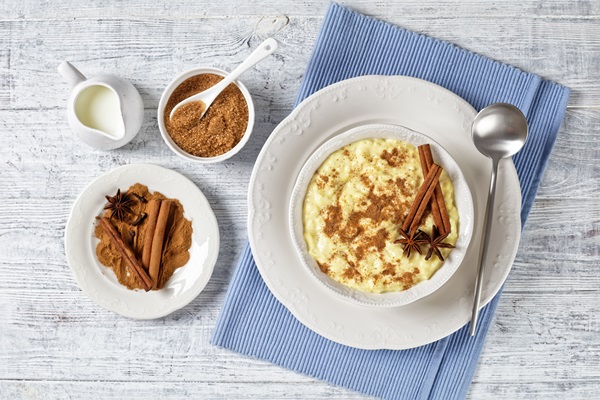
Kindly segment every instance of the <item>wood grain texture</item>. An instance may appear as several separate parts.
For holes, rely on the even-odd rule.
[[[263,381],[259,384],[252,382],[229,382],[225,383],[200,381],[172,382],[129,382],[125,385],[120,381],[79,381],[75,382],[53,381],[0,381],[0,383],[5,390],[4,394],[7,398],[48,399],[48,393],[56,394],[55,398],[81,400],[80,393],[86,393],[86,399],[137,400],[160,399],[177,399],[186,400],[193,399],[212,400],[238,398],[254,398],[268,400],[285,399],[306,399],[321,400],[325,398],[364,399],[364,396],[305,377],[302,381],[296,382]]]
[[[75,62],[85,70],[115,71],[142,86],[158,84],[152,98],[157,101],[161,90],[176,72],[202,63],[227,68],[242,60],[244,47],[256,43],[264,37],[274,35],[282,44],[278,59],[285,64],[285,74],[302,75],[306,63],[284,63],[287,56],[295,56],[298,51],[307,56],[312,48],[304,44],[314,42],[326,6],[324,2],[304,3],[304,11],[313,10],[312,15],[295,17],[272,11],[281,7],[293,10],[299,7],[295,2],[284,2],[278,7],[256,6],[258,16],[237,13],[237,8],[225,5],[218,9],[236,11],[226,14],[227,24],[218,24],[218,16],[208,16],[184,6],[171,5],[170,12],[145,4],[103,8],[103,12],[79,5],[53,8],[32,19],[18,18],[1,21],[12,34],[8,37],[8,63],[13,74],[8,77],[10,85],[23,90],[22,96],[11,96],[12,106],[28,108],[38,105],[25,71],[31,70],[41,79],[55,80],[55,65],[60,60],[47,55],[60,55]],[[413,30],[447,40],[477,52],[564,83],[575,89],[571,99],[571,106],[587,106],[600,103],[600,83],[595,77],[596,66],[600,64],[600,54],[596,51],[600,34],[597,5],[581,6],[581,14],[575,15],[577,7],[567,7],[568,1],[550,8],[543,5],[549,2],[463,2],[443,2],[445,7],[424,3],[419,6],[391,2],[374,7],[366,3],[357,3],[357,9]],[[152,63],[140,63],[138,54],[142,54]],[[273,73],[273,68],[265,65],[258,68]],[[31,11],[37,13],[46,8],[39,7]],[[207,9],[200,1],[196,7]],[[152,101],[145,106],[156,108]],[[98,21],[98,14],[107,15]],[[298,82],[292,79],[279,82]]]
[[[322,0],[265,0],[254,2],[227,0],[216,2],[135,0],[126,2],[65,0],[58,3],[25,0],[0,2],[0,133],[3,140],[0,162],[0,341],[0,399],[95,398],[312,399],[365,397],[267,363],[211,346],[209,342],[232,271],[246,242],[246,190],[254,160],[272,129],[290,112],[328,2]],[[507,283],[468,398],[475,399],[591,399],[600,391],[600,201],[600,84],[596,76],[600,66],[600,3],[595,1],[466,1],[454,0],[407,2],[352,0],[342,2],[362,12],[447,41],[561,82],[573,89],[570,106],[523,236],[515,265]],[[75,197],[94,177],[121,164],[151,162],[183,173],[199,186],[213,207],[221,229],[222,245],[215,271],[205,291],[188,306],[157,321],[131,321],[99,308],[80,291],[65,261],[63,243],[64,227]],[[270,35],[281,43],[277,54],[244,75],[243,80],[252,92],[257,112],[255,132],[242,152],[222,164],[201,166],[182,161],[169,150],[158,134],[156,109],[161,92],[178,72],[202,64],[232,70],[260,41]],[[65,108],[69,90],[55,71],[63,59],[71,60],[84,74],[116,73],[134,82],[143,97],[146,113],[142,130],[130,144],[113,152],[98,152],[75,140],[67,125]]]

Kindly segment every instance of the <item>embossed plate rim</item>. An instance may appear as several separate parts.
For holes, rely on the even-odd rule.
[[[338,343],[364,349],[407,349],[427,344],[444,337],[459,329],[469,320],[476,266],[474,253],[480,242],[482,217],[491,166],[486,158],[477,152],[470,139],[470,126],[476,112],[465,100],[438,85],[412,77],[371,75],[354,78],[339,82],[322,89],[303,101],[292,113],[277,126],[261,150],[251,176],[248,194],[248,223],[249,239],[256,264],[266,284],[277,299],[303,324],[315,332]],[[321,143],[346,130],[366,123],[381,123],[401,125],[429,136],[440,143],[457,161],[471,189],[475,210],[475,222],[472,242],[464,261],[450,280],[433,294],[405,306],[392,308],[368,308],[352,304],[333,295],[319,285],[301,266],[288,233],[287,208],[293,183],[304,162]],[[484,284],[482,307],[490,301],[505,281],[516,255],[520,236],[520,190],[516,171],[511,159],[500,164],[499,186],[494,227],[492,234],[495,243],[491,252],[493,256]]]
[[[73,204],[65,230],[65,250],[67,262],[83,292],[92,300],[103,307],[126,317],[137,319],[151,319],[163,317],[190,303],[204,288],[210,279],[219,251],[219,231],[216,218],[207,200],[199,188],[190,180],[178,172],[152,164],[130,164],[118,167],[96,178],[82,191]],[[100,264],[95,253],[95,246],[98,240],[93,237],[94,219],[100,212],[105,202],[102,197],[106,194],[115,192],[117,188],[126,188],[137,182],[147,185],[151,191],[158,191],[169,197],[177,198],[184,207],[184,215],[192,221],[192,246],[190,250],[190,259],[187,264],[176,270],[163,289],[156,291],[129,290],[118,283],[113,272]]]

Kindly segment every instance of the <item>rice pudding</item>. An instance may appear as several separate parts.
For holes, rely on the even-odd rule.
[[[398,232],[424,179],[417,147],[396,139],[361,139],[344,147],[330,155],[317,170],[310,182],[304,199],[303,212],[304,237],[310,254],[317,262],[322,272],[344,285],[361,291],[377,293],[405,290],[431,277],[444,262],[435,256],[425,260],[426,251],[421,254],[414,252],[408,257],[403,256],[403,245],[394,242],[401,237]],[[443,242],[454,245],[457,239],[459,217],[454,200],[454,186],[444,170],[438,178],[448,214],[451,230]],[[431,236],[433,228],[433,217],[428,211],[421,220],[420,229]],[[440,251],[445,258],[452,249],[444,248]]]

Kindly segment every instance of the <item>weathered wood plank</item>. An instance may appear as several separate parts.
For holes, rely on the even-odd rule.
[[[4,2],[0,8],[0,14],[16,19],[31,18],[39,19],[90,18],[121,18],[125,15],[150,18],[161,18],[165,17],[182,19],[209,18],[219,19],[269,15],[322,16],[329,2],[328,0],[263,0],[259,2],[241,2],[237,0],[224,0],[212,3],[178,0],[162,3],[146,0],[137,0],[119,3],[115,3],[108,0],[88,1],[66,0],[67,1],[41,3],[24,1]],[[418,2],[406,1],[396,2],[365,0],[340,0],[339,3],[348,5],[360,12],[371,15],[389,18],[397,14],[428,16],[432,18],[448,18],[478,19],[482,16],[512,18],[517,14],[542,18],[546,17],[561,18],[571,16],[586,17],[600,14],[600,3],[588,1],[555,0],[551,2],[540,0],[513,0],[484,2],[473,0],[462,1],[450,0],[422,0]]]
[[[64,109],[70,90],[56,71],[57,65],[64,59],[72,61],[85,75],[91,76],[103,73],[115,73],[129,80],[138,87],[147,109],[156,110],[161,93],[170,81],[183,70],[204,65],[231,70],[240,63],[263,38],[278,33],[276,28],[256,31],[256,26],[260,19],[234,19],[226,25],[214,20],[209,24],[194,21],[125,19],[92,21],[86,20],[36,21],[25,20],[0,23],[8,34],[9,53],[5,65],[0,65],[0,72],[9,84],[1,89],[8,90],[9,102],[0,104],[0,108],[32,110],[55,108]],[[244,74],[243,80],[252,94],[276,108],[279,103],[290,109],[311,50],[309,46],[300,46],[303,42],[297,29],[305,29],[311,22],[303,19],[296,30],[284,29],[276,35],[281,43],[278,53]],[[259,103],[256,106],[259,118],[267,109]],[[316,35],[317,25],[308,34]],[[39,82],[44,82],[44,89],[40,91]],[[46,32],[42,37],[38,32]]]
[[[293,98],[310,54],[310,47],[302,44],[314,42],[321,22],[317,17],[290,18],[288,23],[281,23],[285,17],[278,17],[277,22],[258,29],[262,24],[260,18],[232,19],[225,25],[211,19],[206,21],[156,19],[142,20],[135,19],[71,20],[20,20],[3,22],[4,30],[8,32],[10,52],[5,56],[8,60],[0,66],[0,73],[7,83],[0,90],[0,108],[27,109],[62,107],[69,91],[56,73],[56,66],[64,59],[71,60],[87,74],[92,75],[102,72],[116,72],[135,83],[142,93],[146,107],[155,109],[162,90],[179,71],[202,64],[232,69],[263,37],[274,35],[282,44],[277,56],[244,75],[244,80],[249,83],[251,91],[266,84],[270,90],[268,99]],[[465,25],[463,19],[439,20],[423,16],[403,20],[401,15],[390,20],[411,29],[447,40],[474,51],[540,74],[573,88],[570,106],[600,106],[600,84],[596,78],[596,66],[600,65],[600,25],[596,19],[544,19],[521,17],[491,21],[487,19],[475,20]],[[47,83],[43,92],[37,85],[42,81]],[[542,46],[537,44],[541,37],[547,39]],[[37,32],[46,32],[42,37]]]
[[[472,383],[472,389],[467,398],[472,400],[481,399],[510,400],[521,399],[534,400],[563,399],[567,398],[576,399],[592,399],[596,397],[598,393],[598,384],[597,380],[587,381],[565,382],[520,382],[519,384],[509,383],[488,383],[476,380]]]
[[[201,304],[213,301],[209,296],[201,296],[191,310],[184,310],[159,321],[132,321],[115,317],[112,325],[100,323],[93,318],[81,319],[79,311],[88,305],[71,292],[47,294],[48,304],[41,304],[41,298],[34,289],[16,301],[3,302],[3,306],[15,321],[22,317],[22,323],[12,323],[5,328],[0,357],[0,374],[4,379],[51,380],[171,380],[175,381],[198,380],[223,383],[231,381],[258,382],[265,379],[264,371],[268,371],[269,380],[294,379],[288,371],[211,346],[208,342],[216,316],[215,308],[202,308]],[[600,330],[600,302],[596,293],[559,292],[549,296],[540,296],[529,293],[514,293],[507,291],[504,296],[478,372],[478,379],[493,383],[503,383],[509,376],[511,382],[562,382],[600,380],[600,370],[591,366],[600,364],[600,344],[597,340]],[[101,320],[105,312],[97,310]],[[198,371],[202,371],[202,378],[198,379]]]
[[[329,386],[321,382],[310,380],[308,382],[296,383],[266,382],[267,390],[258,385],[251,385],[245,382],[233,382],[223,385],[198,381],[184,382],[138,382],[106,381],[73,382],[65,381],[0,381],[0,385],[5,389],[0,395],[1,400],[23,400],[48,398],[48,393],[54,393],[56,398],[80,400],[83,396],[87,399],[144,400],[149,398],[190,399],[201,399],[205,400],[228,399],[311,399],[335,398],[348,399],[368,399],[368,398],[340,388]],[[522,398],[534,400],[561,399],[561,395],[567,395],[572,398],[595,398],[597,391],[597,383],[593,381],[572,383],[556,382],[528,382],[519,384],[503,383],[484,385],[476,381],[468,398],[473,400],[480,399],[512,400]]]
[[[266,400],[277,399],[314,399],[319,400],[325,398],[364,399],[369,398],[341,388],[332,386],[306,377],[304,380],[296,382],[264,382],[260,386],[249,382],[234,381],[223,384],[198,380],[182,382],[134,382],[112,381],[81,381],[77,382],[59,381],[0,381],[0,387],[4,387],[4,392],[0,393],[0,399],[6,400],[47,399],[49,393],[53,393],[56,398],[77,400],[81,399],[142,400],[163,398],[188,400],[193,399],[211,400],[224,399],[262,399]]]
[[[578,198],[595,199],[600,191],[600,143],[598,139],[600,135],[600,108],[571,110],[566,113],[564,122],[538,193],[537,199],[555,198],[559,199]],[[594,221],[594,218],[586,218],[583,214],[575,223],[588,221]],[[592,216],[598,216],[598,213],[591,213]]]

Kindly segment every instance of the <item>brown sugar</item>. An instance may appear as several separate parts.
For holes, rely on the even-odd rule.
[[[201,116],[206,107],[205,103],[201,101],[192,101],[194,102],[187,103],[181,106],[174,112],[170,122],[173,131],[177,131],[188,130],[192,129],[198,123]]]
[[[169,135],[182,150],[192,155],[200,157],[214,157],[225,153],[237,145],[243,137],[248,125],[249,112],[247,103],[240,89],[233,83],[227,86],[219,95],[208,109],[203,117],[199,118],[206,105],[200,101],[191,102],[179,108],[171,119],[170,114],[173,108],[184,99],[201,92],[213,86],[224,78],[215,74],[200,74],[187,79],[176,88],[171,95],[166,105],[163,118],[166,129]]]
[[[172,275],[176,269],[186,264],[190,259],[189,249],[192,243],[192,221],[185,219],[183,205],[176,199],[168,199],[172,206],[173,211],[170,216],[169,230],[165,235],[160,273],[156,289],[162,288]],[[127,215],[122,221],[112,217],[111,222],[124,240],[132,249],[136,258],[141,259],[143,248],[148,226],[148,217],[136,223],[140,215],[147,214],[149,205],[153,199],[168,200],[165,196],[158,192],[150,193],[145,185],[137,183],[127,190],[127,195],[143,200],[135,201],[135,205],[131,207],[132,213]],[[107,233],[98,224],[95,229],[95,236],[100,240],[96,248],[96,253],[99,261],[105,266],[112,269],[120,283],[130,289],[142,289],[142,284],[131,271]],[[110,217],[110,212],[106,211],[103,216]]]

